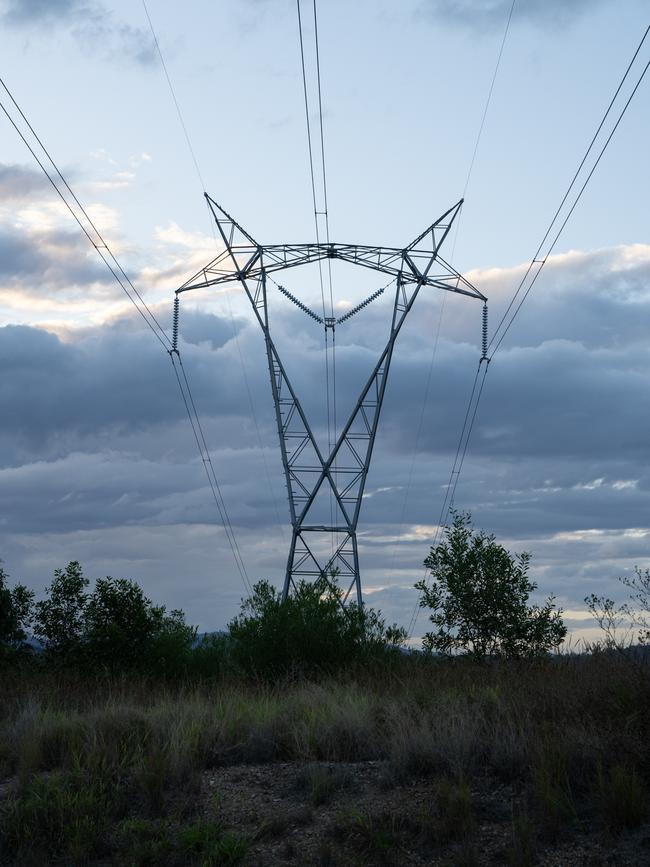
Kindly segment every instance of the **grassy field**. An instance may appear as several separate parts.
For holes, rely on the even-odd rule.
[[[228,864],[363,865],[586,864],[650,864],[648,796],[650,785],[650,668],[619,653],[478,665],[468,661],[404,658],[390,668],[367,670],[320,682],[284,681],[273,685],[216,681],[180,685],[123,679],[93,680],[29,669],[2,674],[0,713],[0,862],[9,865],[215,865]]]

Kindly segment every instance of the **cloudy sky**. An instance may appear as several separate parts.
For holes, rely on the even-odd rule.
[[[534,252],[648,22],[645,0],[517,0],[471,176],[468,172],[511,0],[320,0],[319,29],[331,236],[334,241],[404,245],[468,191],[457,234],[448,238],[446,255],[490,300],[491,321],[497,322]],[[78,558],[92,578],[107,574],[137,578],[154,600],[181,607],[201,629],[221,628],[235,612],[244,591],[210,495],[168,359],[56,196],[5,117],[0,115],[0,554],[9,575],[42,591],[56,568]],[[644,82],[492,366],[455,501],[514,551],[529,550],[541,592],[557,594],[575,636],[589,635],[582,599],[589,592],[617,593],[616,576],[650,563],[650,368],[649,81]],[[174,290],[217,253],[202,191],[140,4],[94,0],[0,0],[0,73],[159,320],[168,326]],[[296,11],[293,0],[194,0],[187,4],[150,0],[148,5],[207,190],[262,243],[314,240]],[[480,304],[465,298],[424,289],[397,345],[359,528],[365,598],[393,620],[408,623],[440,510],[479,353]],[[288,540],[288,513],[262,341],[238,290],[184,295],[180,344],[225,499],[250,578],[282,579]],[[273,297],[273,324],[280,350],[323,435],[324,351],[320,328],[279,297]],[[390,298],[382,298],[337,332],[337,416],[345,416],[387,336]],[[334,299],[341,312],[383,284],[381,280],[342,268],[334,270]],[[314,308],[320,303],[315,272],[287,276],[286,285]],[[304,5],[308,82],[313,83],[313,41],[308,2]]]

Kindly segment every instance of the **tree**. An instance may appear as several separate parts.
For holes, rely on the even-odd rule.
[[[629,594],[629,601],[619,605],[612,599],[594,594],[587,596],[584,601],[599,627],[605,634],[604,644],[597,644],[596,647],[617,648],[625,647],[633,641],[634,629],[638,630],[636,637],[639,644],[650,644],[650,568],[643,570],[635,565],[632,576],[619,577],[618,581],[626,588]]]
[[[330,672],[350,664],[385,659],[407,638],[405,632],[395,626],[387,627],[379,613],[369,608],[343,604],[343,592],[336,582],[336,576],[322,576],[313,582],[300,581],[291,596],[283,602],[280,592],[267,581],[260,581],[255,585],[251,596],[243,601],[240,614],[229,625],[233,660],[246,671],[267,676],[289,671],[307,674]]]
[[[0,565],[0,657],[5,656],[21,648],[27,638],[27,629],[31,622],[34,594],[23,585],[17,584],[11,589],[8,584],[9,577]]]
[[[650,644],[650,567],[643,570],[635,565],[633,575],[619,578],[620,582],[628,589],[630,601],[625,607],[633,625],[638,629],[637,639],[640,644]]]
[[[528,578],[530,559],[528,552],[513,556],[490,535],[473,529],[470,514],[452,512],[452,524],[446,527],[444,540],[432,549],[423,564],[431,571],[431,584],[425,578],[414,586],[421,592],[420,606],[431,611],[429,618],[435,629],[424,636],[423,643],[425,650],[448,654],[462,650],[479,659],[491,656],[519,657],[542,654],[559,645],[567,633],[561,617],[562,610],[555,607],[553,596],[549,596],[542,607],[528,604],[529,596],[538,586]]]
[[[93,593],[87,598],[84,614],[83,628],[84,651],[88,659],[101,667],[120,668],[146,667],[160,669],[175,667],[190,650],[197,631],[185,623],[184,613],[176,609],[167,614],[165,606],[154,605],[135,581],[107,577],[98,579]]]
[[[65,570],[56,569],[45,599],[36,604],[35,633],[44,643],[47,654],[53,659],[75,665],[88,665],[95,669],[121,669],[140,668],[161,674],[185,669],[197,631],[186,623],[183,611],[174,610],[168,613],[165,607],[154,605],[135,581],[108,577],[98,579],[92,592],[86,592],[89,584],[78,561],[71,561]]]
[[[83,641],[85,608],[87,600],[86,588],[89,582],[84,576],[79,562],[71,561],[65,569],[57,569],[54,573],[54,579],[46,591],[47,598],[37,603],[35,609],[34,632],[37,637],[42,640],[48,653],[62,660],[69,659],[80,651]]]

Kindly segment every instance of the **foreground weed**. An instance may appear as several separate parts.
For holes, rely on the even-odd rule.
[[[181,829],[178,835],[178,839],[180,854],[185,857],[184,863],[198,864],[202,867],[221,867],[221,865],[231,865],[240,864],[249,848],[249,842],[244,838],[226,831],[217,823],[200,820]]]
[[[175,848],[166,826],[158,822],[141,819],[130,819],[124,821],[118,829],[117,842],[120,852],[119,863],[131,867],[159,867],[169,862]]]
[[[547,836],[555,840],[567,825],[572,823],[578,818],[567,767],[567,758],[559,744],[549,739],[543,744],[533,771],[533,795],[540,821]]]
[[[647,791],[636,769],[617,765],[610,769],[608,773],[600,772],[598,782],[598,803],[603,820],[611,832],[618,833],[626,829],[633,829],[639,827],[643,822],[648,814],[647,797]]]
[[[70,864],[80,864],[101,853],[105,845],[105,836],[111,821],[124,812],[124,802],[116,788],[106,781],[57,772],[49,775],[36,776],[7,802],[3,810],[1,837],[4,849],[15,859],[26,860],[30,863],[51,863],[60,858]]]
[[[255,835],[256,840],[281,837],[292,827],[310,825],[313,821],[313,814],[310,808],[300,808],[296,810],[286,811],[282,811],[264,819],[258,829]]]
[[[313,807],[317,807],[329,804],[340,789],[348,788],[351,784],[351,776],[348,772],[339,768],[314,764],[305,769],[299,776],[297,782],[299,788],[307,791],[310,803]]]
[[[455,840],[469,836],[474,829],[475,824],[470,789],[468,784],[463,781],[454,781],[444,780],[439,783],[437,795],[437,802],[439,814],[439,835],[440,841]]]
[[[471,864],[475,824],[476,826],[469,786],[463,781],[453,781],[442,779],[438,784],[435,798],[428,804],[416,811],[404,815],[402,821],[409,844],[419,849],[427,850],[440,848],[451,843],[462,843],[456,854],[457,859],[467,859]]]
[[[536,831],[534,825],[526,811],[513,812],[511,831],[511,842],[506,851],[506,863],[511,867],[533,867],[536,859]]]
[[[345,841],[360,855],[367,859],[368,863],[382,867],[398,864],[403,848],[403,839],[409,832],[408,824],[401,814],[387,811],[379,812],[362,812],[352,811],[338,822],[334,830],[335,835]]]

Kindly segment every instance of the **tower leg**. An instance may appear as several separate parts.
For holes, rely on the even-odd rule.
[[[292,580],[292,570],[295,553],[298,532],[295,525],[292,530],[292,536],[288,558],[282,594],[282,601],[285,602],[289,596]]]

